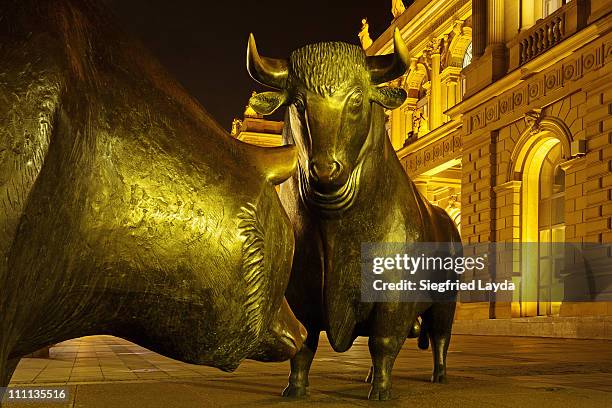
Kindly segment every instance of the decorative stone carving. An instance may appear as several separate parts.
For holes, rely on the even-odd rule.
[[[446,67],[451,66],[461,68],[463,67],[463,60],[467,49],[472,40],[472,27],[466,26],[464,20],[456,20],[454,24],[452,34],[447,42],[445,53],[443,57],[443,66]]]
[[[536,134],[540,132],[541,109],[533,109],[525,113],[524,118],[526,125],[529,130],[530,134]]]
[[[409,154],[402,160],[407,171],[411,174],[419,173],[422,169],[433,167],[459,155],[462,148],[462,136],[456,132],[444,137]]]
[[[423,131],[426,126],[427,118],[425,118],[423,114],[423,110],[420,108],[416,108],[413,113],[412,118],[412,123],[413,135],[417,137],[418,137],[420,133],[424,133]]]
[[[440,55],[445,45],[448,41],[448,36],[446,35],[440,38],[436,37],[432,37],[430,41],[428,42],[423,54],[425,56],[429,59],[431,59],[432,55]]]

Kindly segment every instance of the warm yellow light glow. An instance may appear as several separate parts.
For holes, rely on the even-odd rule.
[[[523,158],[522,175],[521,214],[514,214],[521,216],[521,242],[539,242],[538,231],[538,220],[539,180],[541,167],[546,156],[554,146],[561,142],[550,134],[543,134],[534,138],[534,143],[524,145],[519,157]],[[537,302],[524,302],[523,299],[537,299],[538,291],[538,264],[539,258],[536,251],[522,251],[521,258],[521,294],[520,315],[525,316],[537,316]]]

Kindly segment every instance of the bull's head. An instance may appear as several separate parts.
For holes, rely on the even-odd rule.
[[[354,195],[371,127],[373,102],[391,110],[398,107],[405,101],[406,95],[404,89],[377,86],[402,75],[407,70],[409,58],[407,48],[396,28],[394,35],[395,54],[368,57],[359,46],[338,42],[311,44],[292,52],[288,61],[259,56],[253,35],[249,39],[247,54],[247,70],[255,80],[278,91],[261,93],[252,97],[249,103],[260,114],[269,115],[282,106],[289,106],[286,124],[299,151],[300,184],[302,191],[312,201],[328,210],[344,208]]]

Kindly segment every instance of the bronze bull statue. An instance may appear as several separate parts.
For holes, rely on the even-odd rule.
[[[284,299],[294,248],[293,229],[273,187],[291,175],[296,164],[295,147],[267,149],[247,145],[230,137],[137,42],[126,36],[97,0],[4,0],[0,8],[0,387],[6,386],[20,357],[50,344],[85,335],[108,334],[119,336],[177,360],[232,370],[244,359],[279,360],[294,356],[307,336]]]
[[[294,226],[296,241],[296,251],[289,285],[286,296],[296,315],[307,328],[308,336],[302,349],[291,361],[291,375],[283,395],[299,397],[307,394],[309,369],[316,351],[320,332],[325,331],[334,350],[341,352],[348,350],[357,336],[369,336],[369,347],[372,359],[370,400],[385,400],[391,397],[391,373],[394,361],[406,338],[421,316],[423,323],[418,346],[427,348],[430,339],[434,357],[433,382],[446,382],[446,359],[455,307],[455,302],[422,303],[410,302],[365,303],[360,298],[360,252],[362,242],[447,242],[456,256],[461,250],[460,237],[455,225],[445,212],[424,199],[404,171],[384,130],[385,115],[383,108],[392,109],[401,106],[407,96],[403,89],[377,86],[401,76],[408,68],[408,51],[397,29],[394,38],[395,54],[368,57],[360,47],[338,42],[311,44],[292,52],[288,60],[267,58],[259,55],[252,34],[247,49],[247,68],[254,80],[280,91],[261,93],[251,98],[250,105],[260,114],[269,114],[282,106],[288,106],[284,128],[284,141],[298,147],[298,172],[281,186],[281,200]]]

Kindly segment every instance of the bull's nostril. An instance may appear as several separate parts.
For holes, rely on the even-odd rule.
[[[341,170],[341,166],[339,162],[338,161],[334,161],[332,164],[330,174],[330,179],[334,179],[339,175]]]
[[[314,161],[310,164],[309,169],[309,174],[311,179],[316,182],[328,182],[333,181],[338,178],[342,171],[342,166],[339,161],[334,160],[328,164],[322,165]]]

